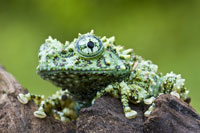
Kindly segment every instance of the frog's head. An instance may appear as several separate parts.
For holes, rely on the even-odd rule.
[[[67,43],[63,44],[56,40],[49,37],[45,42],[40,48],[39,53],[39,64],[37,68],[38,74],[44,79],[49,80],[55,84],[55,85],[60,87],[65,88],[76,90],[76,88],[81,88],[96,87],[101,85],[105,85],[111,82],[116,80],[120,80],[130,74],[130,70],[133,62],[132,59],[133,49],[123,50],[123,47],[114,45],[115,37],[108,38],[104,37],[101,38],[94,35],[93,30],[89,33],[83,34],[84,35],[79,34],[79,37],[71,42],[65,41]]]

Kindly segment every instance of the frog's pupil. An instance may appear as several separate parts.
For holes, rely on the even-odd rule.
[[[95,44],[91,41],[90,40],[87,44],[87,46],[91,49],[93,49],[94,45]]]

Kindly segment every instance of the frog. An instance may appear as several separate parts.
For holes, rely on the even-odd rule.
[[[45,118],[48,114],[59,120],[66,122],[69,121],[76,120],[79,114],[80,109],[88,107],[95,103],[96,100],[104,95],[109,95],[120,100],[124,111],[124,116],[128,119],[132,119],[137,116],[137,112],[130,107],[130,103],[135,104],[143,103],[149,107],[144,113],[144,116],[148,117],[156,106],[154,102],[156,98],[163,94],[169,94],[183,100],[187,100],[189,91],[185,86],[185,79],[182,78],[180,74],[176,74],[172,72],[165,74],[165,75],[158,71],[158,66],[150,60],[146,60],[135,53],[133,49],[125,49],[123,46],[115,44],[115,37],[113,36],[108,38],[105,36],[101,37],[94,34],[94,29],[89,32],[84,34],[80,34],[71,42],[67,41],[63,43],[49,36],[41,46],[38,54],[39,60],[39,64],[37,67],[37,72],[42,79],[49,81],[56,86],[62,88],[52,95],[45,99],[43,95],[37,95],[28,93],[24,94],[20,93],[17,97],[22,104],[26,104],[32,100],[38,105],[38,110],[34,112],[34,116],[38,118]]]

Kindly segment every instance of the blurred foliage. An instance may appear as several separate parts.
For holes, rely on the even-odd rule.
[[[136,53],[147,59],[150,59],[159,66],[159,70],[165,73],[173,70],[176,73],[181,73],[184,78],[186,78],[186,85],[190,90],[190,95],[192,99],[192,106],[200,113],[200,89],[198,85],[200,82],[200,58],[200,4],[200,0],[114,0],[0,0],[0,62],[7,70],[13,74],[22,85],[33,93],[40,94],[50,95],[58,89],[48,82],[44,81],[36,74],[35,70],[38,62],[37,53],[39,47],[49,35],[63,42],[66,40],[71,40],[77,36],[79,32],[84,33],[94,29],[97,35],[103,36],[105,35],[109,37],[113,35],[116,37],[116,43],[123,45],[127,48],[134,48]]]

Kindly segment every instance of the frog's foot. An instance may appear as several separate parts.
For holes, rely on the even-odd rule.
[[[64,115],[64,113],[60,111],[53,109],[52,112],[53,110],[53,115],[55,119],[60,120],[64,122],[68,122],[72,120],[71,119]]]
[[[147,105],[151,105],[155,100],[155,97],[151,97],[147,99],[144,99],[144,103]]]
[[[38,95],[34,95],[29,93],[25,94],[20,93],[17,97],[18,100],[23,104],[27,104],[30,100],[34,100],[34,101],[37,105],[41,103],[42,100],[44,100],[44,96],[42,95],[43,96]]]
[[[71,109],[66,107],[67,108],[65,108],[61,111],[63,112],[65,116],[69,117],[71,119],[76,119],[77,117],[77,115],[75,111]]]
[[[34,112],[34,116],[38,118],[45,118],[47,116],[46,113],[47,112],[48,113],[50,108],[52,108],[52,105],[49,103],[48,98],[47,100],[43,100],[40,102],[38,110]]]
[[[137,116],[137,112],[133,110],[132,111],[130,107],[125,107],[124,109],[125,117],[129,119],[135,118]]]
[[[22,104],[26,104],[31,100],[31,96],[30,93],[24,94],[20,93],[17,97],[17,98]]]
[[[172,71],[171,73],[167,73],[165,76],[161,77],[162,79],[161,87],[164,88],[164,92],[166,93],[170,93],[172,95],[177,97],[178,98],[182,98],[180,99],[186,100],[188,97],[189,90],[185,87],[184,82],[185,84],[185,79],[182,78],[180,74],[179,75],[175,74]]]
[[[45,118],[46,117],[46,113],[42,110],[38,110],[34,112],[34,116],[38,118]]]
[[[57,109],[52,109],[52,111],[54,118],[60,120],[64,122],[68,122],[72,120],[75,120],[77,117],[77,115],[75,111],[71,109],[66,107],[67,108],[65,108],[61,111],[55,110]]]
[[[152,104],[144,114],[147,118],[151,113],[154,108],[155,108],[155,104],[153,102]]]
[[[58,90],[56,93],[49,97],[47,98],[49,99],[44,100],[40,103],[38,111],[37,111],[33,114],[37,117],[41,118],[45,118],[46,116],[46,114],[53,115],[55,118],[56,119],[66,122],[71,120],[73,119],[74,121],[77,117],[77,115],[75,111],[78,105],[76,105],[72,98],[69,94],[68,90]]]
[[[137,112],[133,110],[132,111],[128,103],[129,101],[128,97],[130,92],[131,88],[129,88],[127,84],[123,81],[123,82],[120,83],[121,91],[121,101],[123,105],[125,116],[129,119],[135,118],[137,116]]]
[[[154,106],[155,106],[153,102],[155,101],[155,98],[153,97],[151,97],[147,99],[144,99],[144,103],[147,105],[152,105],[147,109],[149,110],[145,111],[144,115],[147,117],[148,117],[154,108]]]

